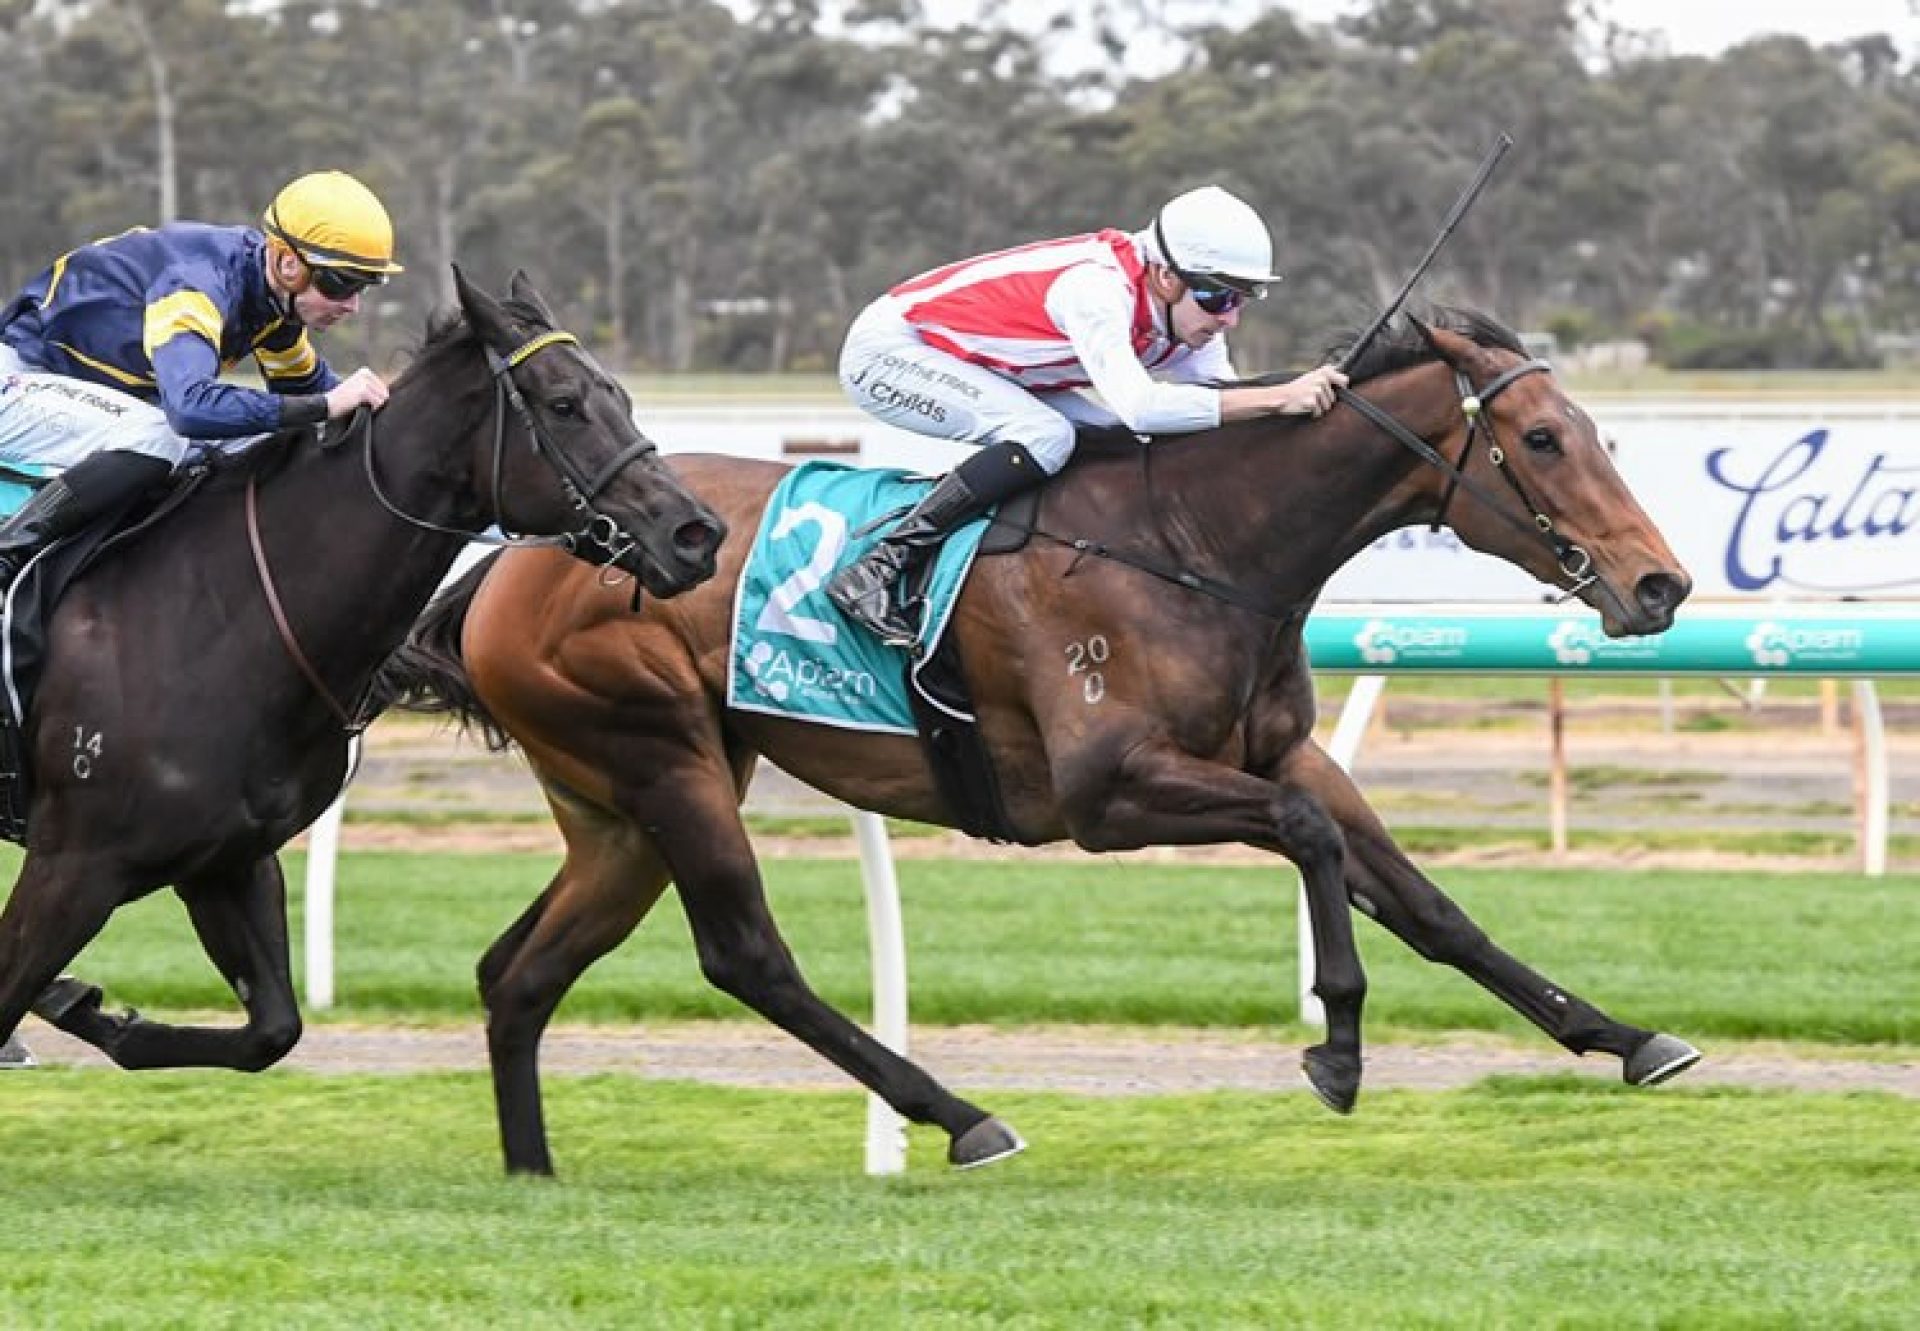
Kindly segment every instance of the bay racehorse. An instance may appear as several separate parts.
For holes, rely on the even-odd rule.
[[[724,524],[686,491],[633,423],[627,394],[552,318],[532,286],[516,273],[510,297],[498,301],[456,274],[460,311],[433,330],[379,412],[342,440],[294,434],[256,445],[222,467],[156,531],[83,573],[56,609],[42,684],[24,734],[35,780],[19,876],[0,916],[0,1045],[30,1009],[132,1069],[202,1064],[257,1071],[285,1056],[302,1029],[289,971],[284,885],[275,853],[334,800],[347,771],[350,735],[364,724],[354,705],[472,536],[491,525],[527,533],[569,534],[575,546],[636,575],[649,592],[671,597],[712,575]],[[246,1010],[241,1028],[182,1027],[102,1010],[99,989],[61,973],[118,906],[173,884],[205,949]]]
[[[1485,315],[1440,309],[1369,344],[1351,369],[1354,387],[1324,419],[1266,417],[1185,437],[1090,447],[1044,492],[1034,525],[1048,535],[976,565],[951,621],[1017,841],[1072,840],[1089,851],[1242,841],[1292,859],[1304,882],[1329,1032],[1304,1058],[1310,1085],[1334,1110],[1350,1111],[1360,1087],[1363,977],[1347,908],[1350,902],[1429,959],[1458,967],[1574,1052],[1616,1055],[1633,1084],[1662,1081],[1699,1057],[1684,1041],[1617,1022],[1504,952],[1407,859],[1354,785],[1313,738],[1314,700],[1301,623],[1323,584],[1353,555],[1395,528],[1442,517],[1462,539],[1590,602],[1610,635],[1659,633],[1691,589],[1687,574],[1617,474],[1592,420],[1511,334]],[[975,1165],[1020,1149],[1014,1132],[869,1036],[809,990],[772,920],[738,804],[758,755],[851,806],[949,827],[957,822],[914,738],[831,729],[725,706],[729,627],[740,566],[782,466],[720,457],[678,457],[675,464],[731,525],[715,581],[690,595],[633,612],[587,570],[540,551],[513,551],[473,570],[434,604],[376,688],[421,710],[452,712],[522,745],[565,836],[565,862],[545,890],[478,964],[506,1163],[512,1171],[551,1170],[536,1068],[537,1043],[557,1003],[585,968],[627,936],[674,881],[707,978],[850,1073],[909,1119],[945,1128],[953,1163]],[[1075,672],[1098,640],[1103,691]]]

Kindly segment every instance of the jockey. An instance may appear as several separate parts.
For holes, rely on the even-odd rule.
[[[896,602],[895,587],[955,528],[1062,469],[1074,450],[1078,425],[1121,425],[1140,434],[1184,433],[1265,414],[1319,415],[1331,407],[1344,374],[1324,365],[1284,384],[1256,387],[1213,387],[1235,377],[1223,339],[1248,299],[1263,299],[1275,275],[1269,231],[1250,205],[1215,185],[1167,201],[1150,226],[1136,234],[1110,229],[976,257],[907,280],[876,300],[853,322],[838,367],[843,388],[861,408],[891,425],[981,447],[945,477],[871,550],[828,581],[828,595],[843,612],[893,646],[911,646],[915,632]],[[1097,391],[1104,406],[1078,390]]]
[[[364,366],[343,380],[321,358],[306,336],[357,313],[362,292],[397,272],[389,214],[367,187],[343,172],[304,175],[285,187],[266,210],[261,229],[188,223],[137,229],[75,249],[30,282],[0,313],[0,462],[61,469],[0,530],[0,591],[7,587],[36,550],[118,508],[168,477],[193,439],[238,440],[382,406],[389,391],[379,375]],[[250,354],[256,360],[269,392],[221,382],[218,375]]]

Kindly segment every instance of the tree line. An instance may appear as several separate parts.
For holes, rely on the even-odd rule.
[[[1140,227],[1170,193],[1209,180],[1236,190],[1272,219],[1286,282],[1248,317],[1235,343],[1243,370],[1306,363],[1395,288],[1490,141],[1505,129],[1519,144],[1427,288],[1572,345],[1633,338],[1673,365],[1866,365],[1893,335],[1920,333],[1920,70],[1885,36],[1818,48],[1794,37],[1760,39],[1711,58],[1677,57],[1606,21],[1604,0],[1371,0],[1334,25],[1309,24],[1278,5],[1243,24],[1183,29],[1177,66],[1151,76],[1126,73],[1125,51],[1163,12],[1152,0],[1098,0],[1091,60],[1063,73],[1059,32],[1023,32],[992,3],[969,25],[937,25],[914,0],[738,0],[0,0],[0,276],[9,291],[77,242],[169,218],[255,222],[274,189],[297,172],[329,166],[354,171],[389,202],[407,272],[333,341],[378,357],[418,339],[428,311],[451,300],[451,262],[496,285],[523,266],[609,363],[652,370],[830,367],[846,324],[868,298],[915,271],[982,250],[1100,226]]]

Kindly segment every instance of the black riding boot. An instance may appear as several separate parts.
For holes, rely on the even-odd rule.
[[[173,468],[165,459],[109,449],[91,456],[46,483],[0,527],[0,593],[7,589],[33,555],[53,542],[81,530],[89,522],[127,504],[166,478]]]
[[[889,646],[912,648],[918,632],[897,602],[895,591],[908,572],[930,556],[950,533],[998,503],[1045,480],[1046,473],[1020,444],[1001,442],[985,446],[938,482],[867,555],[836,573],[826,586],[833,603]]]

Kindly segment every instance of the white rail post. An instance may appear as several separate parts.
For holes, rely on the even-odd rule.
[[[1860,854],[1863,874],[1875,877],[1885,876],[1887,868],[1891,794],[1888,757],[1883,719],[1874,680],[1857,678],[1852,684],[1862,800],[1860,815]]]
[[[852,820],[859,847],[869,926],[874,1011],[873,1034],[881,1044],[903,1056],[907,1053],[908,1031],[906,956],[896,873],[884,820],[874,812],[854,811]],[[905,1170],[907,1149],[906,1122],[879,1095],[869,1095],[865,1171],[873,1176],[897,1174]]]
[[[304,940],[306,1008],[316,1011],[329,1009],[335,1001],[334,966],[334,916],[335,882],[340,832],[346,797],[344,791],[309,829],[304,897]]]

